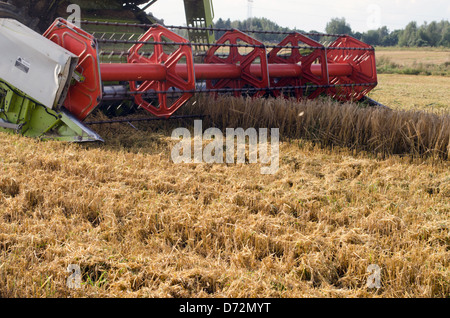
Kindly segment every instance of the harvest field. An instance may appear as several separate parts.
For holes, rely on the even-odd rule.
[[[426,64],[441,65],[446,63],[450,63],[450,49],[446,48],[408,48],[386,47],[376,47],[376,54],[378,59],[386,58],[402,66],[411,66],[421,64],[419,63]]]
[[[378,72],[389,73],[395,73],[414,75],[425,75],[450,76],[450,49],[446,48],[404,48],[376,47],[377,64]]]
[[[398,149],[389,145],[400,137],[389,131],[379,132],[384,138],[377,144],[376,137],[357,136],[341,146],[336,143],[337,134],[323,136],[318,132],[316,138],[283,138],[280,147],[280,169],[273,175],[261,175],[259,164],[174,164],[169,157],[176,141],[170,139],[172,130],[189,122],[137,124],[133,127],[116,124],[92,127],[105,138],[105,144],[79,145],[38,141],[0,133],[3,150],[0,155],[2,174],[0,178],[0,297],[361,297],[450,297],[450,168],[447,149],[422,153],[420,144],[407,147],[411,153],[390,155]],[[448,147],[449,77],[414,76],[381,74],[380,85],[371,97],[399,111],[416,110],[439,112],[439,117],[425,117],[441,129],[441,141],[435,140],[436,145]],[[191,108],[194,113],[209,105],[211,113],[220,113],[213,119],[217,126],[234,127],[251,123],[252,117],[261,115],[256,111],[242,115],[240,105],[252,107],[251,102],[243,100],[222,101],[222,105],[200,98]],[[82,289],[69,289],[66,284],[69,264],[79,264],[82,276]],[[340,105],[325,101],[303,103],[306,119],[312,107],[342,107],[349,114],[359,114],[354,105]],[[371,264],[381,267],[381,288],[367,288]],[[268,118],[294,132],[297,126],[287,126],[286,118],[270,113]],[[356,142],[368,137],[374,149],[366,149]],[[415,120],[416,113],[406,113],[406,122]],[[373,126],[390,128],[379,121]],[[347,117],[337,117],[343,122],[350,122]],[[277,101],[268,101],[264,107]],[[379,113],[373,112],[374,121]]]
[[[448,112],[450,108],[449,104],[450,98],[450,49],[424,48],[411,48],[407,49],[393,48],[377,48],[376,51],[378,69],[380,74],[378,74],[379,81],[379,85],[370,93],[370,97],[396,110],[422,110],[437,113]],[[419,72],[428,72],[435,75],[424,76],[420,76],[408,74],[400,74],[406,70],[410,73]],[[448,76],[438,76],[444,74]]]
[[[448,112],[450,108],[449,104],[450,98],[450,76],[422,76],[410,75],[388,74],[378,74],[379,85],[368,95],[375,100],[395,110],[420,110],[438,113]]]

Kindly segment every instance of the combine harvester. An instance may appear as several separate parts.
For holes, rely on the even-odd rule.
[[[78,142],[103,140],[96,133],[87,127],[90,123],[84,121],[96,108],[129,101],[153,115],[147,120],[177,118],[174,114],[196,93],[243,95],[257,98],[266,96],[315,99],[325,94],[339,101],[373,102],[365,96],[377,85],[377,79],[374,48],[347,35],[286,33],[286,38],[277,45],[266,45],[250,35],[259,33],[251,30],[246,31],[214,29],[208,21],[197,19],[190,20],[187,9],[188,27],[169,27],[158,24],[83,21],[83,29],[61,18],[56,19],[42,36],[14,19],[0,19],[0,45],[3,49],[0,58],[0,130],[36,138]],[[127,32],[105,31],[109,28],[143,30],[142,34],[135,38]],[[328,45],[322,44],[307,36],[321,37],[334,40]],[[226,32],[216,43],[211,41],[215,31]],[[210,0],[200,0],[204,5],[200,11],[209,10]],[[187,31],[191,42],[174,31]],[[89,33],[84,29],[101,30]],[[212,14],[206,15],[212,22]]]

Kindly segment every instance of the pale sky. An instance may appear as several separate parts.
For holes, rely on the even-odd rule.
[[[325,31],[326,23],[336,17],[344,17],[354,31],[362,32],[386,25],[389,30],[402,29],[411,21],[416,21],[420,25],[424,22],[450,20],[450,0],[444,0],[330,0],[312,0],[308,1],[304,0],[297,1],[293,0],[253,0],[252,17],[265,17],[284,27],[296,28],[307,31],[314,30],[321,32]],[[159,0],[148,9],[158,18],[163,19],[166,25],[185,25],[184,6],[183,0]],[[245,20],[249,15],[248,0],[212,0],[214,6],[215,22],[218,18],[236,20]]]

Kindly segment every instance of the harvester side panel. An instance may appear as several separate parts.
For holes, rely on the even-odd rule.
[[[197,29],[192,29],[188,31],[189,35],[189,40],[193,42],[210,43],[215,43],[215,34],[213,30],[206,30],[206,28],[213,28],[214,11],[213,8],[212,0],[184,0],[186,19],[187,25],[196,28],[203,28],[203,30]]]
[[[72,73],[74,66],[78,61],[78,57],[61,47],[43,37],[15,20],[9,19],[0,19],[0,47],[9,49],[3,50],[0,56],[0,79],[22,91],[26,92],[29,96],[50,109],[59,108],[65,99],[67,89],[72,77]]]
[[[0,47],[5,48],[0,56],[0,131],[14,132],[21,135],[34,138],[81,142],[102,140],[97,134],[86,127],[63,108],[71,85],[75,68],[78,62],[78,57],[67,50],[38,34],[16,20],[8,19],[0,19]]]

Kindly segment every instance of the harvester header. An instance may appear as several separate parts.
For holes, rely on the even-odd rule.
[[[357,102],[365,100],[367,95],[377,84],[377,78],[374,47],[346,35],[314,34],[328,40],[333,39],[328,45],[315,41],[306,34],[288,33],[283,41],[276,45],[261,42],[251,35],[259,33],[254,31],[224,30],[224,35],[214,43],[189,41],[181,36],[178,31],[201,32],[218,31],[218,29],[189,26],[183,27],[91,21],[83,21],[83,26],[103,30],[89,33],[59,17],[41,37],[19,23],[1,19],[0,28],[0,42],[9,40],[10,58],[0,58],[0,76],[7,86],[22,92],[15,95],[27,95],[47,113],[53,111],[49,118],[68,113],[75,119],[78,127],[97,108],[112,103],[131,99],[137,107],[147,110],[153,117],[169,119],[196,93],[219,94],[229,94],[233,96],[304,98],[314,99],[325,94],[337,100]],[[52,73],[59,81],[53,81],[53,91],[57,93],[46,97],[32,94],[47,87],[48,81],[40,81],[22,76],[18,82],[3,75],[19,57],[29,57],[37,61],[33,66],[43,70],[42,74]],[[13,111],[23,113],[18,107],[12,111],[4,97],[0,106],[0,126],[7,130],[13,125],[18,133],[26,134],[18,126],[28,123],[27,117],[9,113]],[[48,51],[54,55],[67,57],[60,64],[57,72],[36,58]],[[39,39],[41,46],[33,45],[10,36],[11,31],[33,35],[33,39]],[[101,138],[87,128],[81,135],[74,133],[74,141],[89,141]],[[53,128],[43,130],[40,138],[59,138],[54,128],[60,126],[53,124]],[[122,31],[106,32],[106,28],[144,30],[140,36]],[[53,104],[47,102],[47,98],[54,99]],[[27,65],[24,58],[22,64]]]

